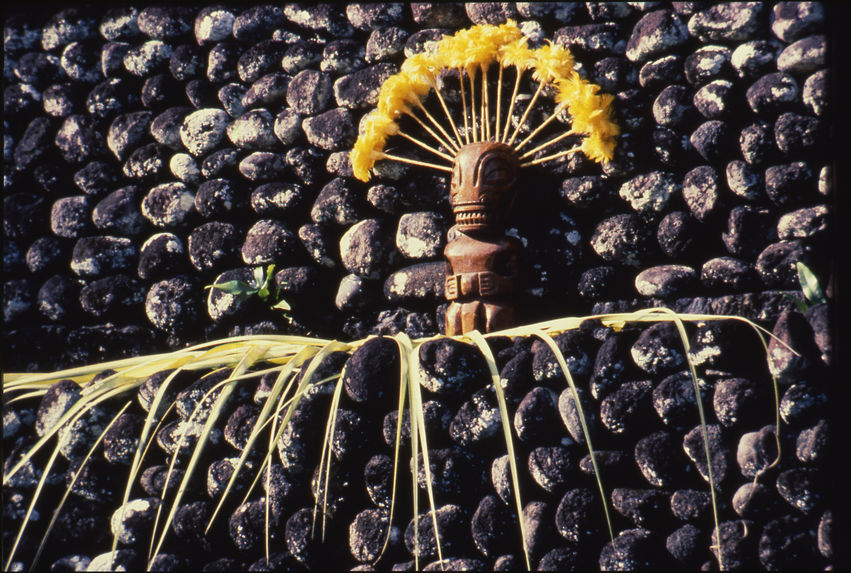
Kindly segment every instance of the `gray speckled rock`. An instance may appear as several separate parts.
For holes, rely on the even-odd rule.
[[[201,156],[213,151],[225,136],[226,128],[230,118],[225,111],[220,109],[208,108],[193,112],[186,116],[180,129],[180,137],[183,144],[192,155]]]
[[[50,214],[50,227],[55,235],[65,238],[76,238],[86,234],[91,230],[90,218],[91,201],[87,195],[60,198],[52,204]]]
[[[642,270],[635,278],[635,288],[641,296],[667,298],[684,295],[697,284],[698,275],[691,267],[683,265],[659,265]]]
[[[184,276],[178,276],[154,283],[148,291],[145,301],[145,310],[148,320],[158,329],[171,335],[180,334],[188,328],[196,324],[200,317],[201,311],[201,305],[197,282]]]
[[[681,188],[671,173],[655,171],[649,173],[636,176],[622,185],[619,191],[619,196],[630,204],[635,211],[644,214],[655,214],[663,211],[672,195]]]
[[[104,147],[103,137],[90,119],[81,115],[71,115],[66,118],[57,132],[55,139],[55,143],[66,162],[73,163],[82,163],[94,158],[100,154]]]
[[[275,118],[265,109],[254,109],[241,115],[228,125],[226,131],[228,137],[235,146],[246,149],[272,150],[277,148],[278,142],[274,132]]]
[[[201,182],[201,172],[195,159],[190,155],[186,153],[178,153],[171,156],[169,163],[170,172],[179,180],[186,184],[195,185]]]
[[[264,151],[255,151],[247,156],[239,162],[239,171],[243,176],[252,181],[261,182],[273,181],[282,179],[286,171],[287,165],[284,154]]]
[[[701,87],[694,95],[693,101],[696,109],[707,119],[716,119],[721,118],[727,115],[731,112],[733,84],[726,80],[714,80]]]
[[[175,182],[157,185],[148,192],[142,202],[142,214],[157,227],[172,227],[182,225],[194,209],[194,194],[183,183]]]
[[[215,6],[203,8],[196,16],[193,29],[197,43],[201,46],[222,41],[226,39],[232,35],[234,21],[236,17],[232,11],[224,7]]]
[[[692,96],[691,92],[687,87],[680,85],[670,85],[663,89],[659,94],[654,101],[652,109],[654,118],[658,124],[670,127],[676,127],[680,125],[693,114],[692,103]]]
[[[375,63],[391,59],[398,55],[403,53],[404,46],[410,34],[402,28],[395,26],[390,27],[373,30],[366,44],[365,51],[365,59],[367,63]]]
[[[377,104],[379,91],[381,86],[385,80],[398,71],[398,67],[394,64],[388,63],[380,63],[373,66],[362,69],[341,77],[334,82],[333,91],[338,106],[354,109],[365,109],[373,107]]]
[[[829,108],[828,85],[828,74],[827,70],[819,70],[807,78],[804,85],[802,96],[804,103],[814,115],[821,117],[826,114]]]
[[[652,230],[636,214],[624,214],[613,216],[603,220],[597,226],[591,238],[591,245],[595,252],[606,261],[614,262],[631,267],[638,267],[647,256],[652,235]]]
[[[777,58],[777,66],[780,71],[792,74],[798,74],[809,73],[825,66],[827,53],[826,37],[821,34],[804,38],[797,41],[784,49]]]
[[[105,236],[94,236],[78,239],[74,246],[70,267],[78,276],[98,276],[130,269],[135,265],[137,254],[136,248],[131,240],[123,237]]]
[[[232,224],[218,221],[211,221],[195,227],[189,235],[187,242],[187,249],[190,261],[195,269],[202,272],[216,269],[220,269],[236,262],[236,254],[239,248],[240,240],[240,234]]]
[[[761,173],[752,168],[747,162],[740,160],[735,160],[728,163],[726,169],[726,176],[728,188],[736,195],[750,201],[756,201],[765,197],[763,177]]]
[[[292,109],[283,109],[275,118],[273,128],[274,134],[283,145],[290,146],[297,140],[301,133],[301,125],[303,117]]]
[[[343,234],[340,240],[340,247],[341,259],[345,268],[350,272],[366,278],[376,279],[380,277],[390,260],[393,250],[393,244],[391,236],[378,219],[366,219],[355,224]]]
[[[150,40],[129,49],[123,60],[124,68],[131,74],[138,77],[146,77],[151,75],[159,69],[167,66],[173,52],[172,47],[160,40]]]
[[[780,115],[775,123],[774,134],[777,146],[781,151],[789,156],[802,153],[811,153],[820,151],[823,140],[822,131],[822,123],[819,119],[790,112],[786,112]]]
[[[357,196],[348,183],[343,178],[336,178],[323,187],[313,204],[311,211],[311,219],[317,223],[333,223],[339,225],[352,225],[359,220],[359,213]]]
[[[414,259],[426,259],[434,257],[440,254],[444,245],[447,225],[442,215],[432,211],[421,211],[423,212],[407,213],[400,217],[396,234],[396,246],[404,256]]]
[[[715,5],[694,14],[688,22],[688,29],[691,34],[702,41],[741,41],[751,39],[759,29],[766,6],[760,2],[738,2]]]
[[[718,257],[706,261],[701,268],[700,279],[704,286],[714,288],[732,291],[741,291],[753,288],[757,281],[757,277],[753,266],[741,260],[731,257]]]
[[[112,534],[117,537],[119,545],[132,545],[139,539],[143,537],[145,529],[152,525],[160,500],[155,497],[130,500],[119,508],[112,514],[110,522]]]
[[[686,79],[691,85],[698,87],[710,81],[720,78],[728,73],[730,66],[731,50],[725,46],[715,45],[708,45],[697,49],[684,60],[684,71]]]
[[[818,205],[813,207],[799,209],[785,214],[780,217],[777,226],[777,230],[778,238],[783,240],[812,237],[822,233],[827,229],[828,208],[824,205]]]
[[[315,115],[327,109],[332,93],[332,81],[329,75],[317,70],[309,69],[300,72],[292,79],[287,89],[287,104],[298,113],[310,116]]]
[[[746,98],[749,106],[757,115],[766,116],[774,115],[798,102],[800,94],[798,84],[792,76],[781,72],[765,74],[752,84],[746,91]]]
[[[248,265],[257,265],[275,263],[279,264],[293,257],[297,244],[296,236],[280,222],[268,219],[260,219],[247,232],[241,251],[243,261]]]
[[[739,77],[745,79],[753,79],[772,71],[776,64],[776,56],[783,46],[775,40],[753,40],[739,45],[732,53],[730,62],[736,70]]]
[[[444,294],[445,276],[445,264],[441,261],[414,264],[389,274],[384,282],[383,290],[386,300],[392,303],[402,303],[418,301],[436,302],[441,300]]]
[[[658,10],[649,13],[642,17],[635,25],[626,47],[626,57],[631,61],[644,61],[673,50],[688,40],[688,31],[685,25],[676,14],[668,10]]]
[[[790,1],[783,1],[776,4],[773,8],[771,16],[771,31],[779,38],[787,43],[791,43],[804,36],[822,30],[824,25],[824,8],[822,3],[805,1],[800,2]]]
[[[319,148],[328,151],[335,151],[347,148],[355,142],[357,133],[353,121],[351,113],[345,108],[336,108],[316,116],[305,119],[302,123],[302,128],[309,142]]]

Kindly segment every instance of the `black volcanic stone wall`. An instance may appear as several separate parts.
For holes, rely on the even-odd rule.
[[[579,155],[523,176],[526,187],[511,214],[508,231],[527,245],[527,282],[521,303],[524,321],[662,304],[681,310],[738,313],[765,319],[791,306],[777,291],[798,289],[793,263],[805,260],[825,282],[829,274],[826,241],[832,193],[828,150],[829,84],[823,7],[818,3],[743,3],[714,7],[700,2],[589,4],[536,3],[321,5],[71,7],[50,13],[12,10],[4,23],[4,206],[3,245],[5,345],[8,369],[48,369],[185,344],[239,332],[290,332],[348,338],[403,331],[414,337],[438,333],[443,326],[441,251],[451,222],[445,176],[399,164],[385,166],[368,185],[353,179],[347,156],[362,116],[375,105],[379,84],[428,41],[473,24],[516,19],[535,45],[548,38],[572,49],[583,73],[614,96],[622,135],[614,162],[602,169]],[[292,309],[292,323],[254,301],[244,304],[220,293],[208,301],[204,285],[244,276],[251,267],[272,263]],[[32,351],[31,340],[45,340],[64,351],[45,356]]]
[[[737,314],[754,318],[800,353],[771,342],[772,372],[780,382],[780,436],[775,436],[774,399],[762,349],[751,332],[730,324],[689,326],[719,497],[720,531],[713,534],[707,472],[693,389],[676,332],[666,325],[634,325],[617,332],[593,324],[556,338],[577,380],[617,536],[610,542],[574,402],[546,345],[527,339],[491,339],[510,407],[533,569],[718,568],[709,545],[720,541],[726,568],[825,568],[835,559],[829,446],[838,443],[824,409],[833,397],[833,306],[817,304],[802,315],[785,295],[799,291],[794,263],[806,262],[826,287],[832,272],[833,119],[824,8],[820,3],[590,2],[582,3],[469,3],[71,7],[46,12],[8,11],[4,23],[3,370],[45,370],[155,352],[234,334],[285,332],[348,339],[403,331],[416,338],[442,330],[442,250],[452,223],[445,175],[388,164],[367,185],[353,178],[347,156],[382,81],[429,41],[477,23],[517,20],[535,44],[548,38],[572,49],[583,73],[613,95],[622,135],[613,163],[603,168],[579,156],[524,174],[527,187],[511,214],[508,231],[527,245],[528,280],[521,303],[525,322],[662,305],[686,312]],[[156,569],[365,568],[380,552],[388,521],[396,411],[394,343],[378,338],[353,354],[333,353],[315,374],[328,377],[346,364],[325,545],[310,535],[314,500],[326,487],[315,476],[331,392],[319,390],[300,407],[276,446],[272,485],[241,502],[247,483],[240,483],[212,531],[203,531],[274,378],[242,384],[215,430],[199,471],[176,515]],[[422,347],[423,399],[446,568],[513,570],[524,566],[496,399],[484,363],[468,345],[442,339]],[[151,524],[164,489],[167,503],[182,478],[186,455],[166,485],[167,465],[192,406],[223,374],[182,374],[167,401],[182,405],[160,425],[123,522],[114,519],[141,421],[166,373],[157,373],[140,386],[137,399],[81,471],[80,457],[121,404],[105,403],[64,435],[56,476],[47,481],[38,524],[44,526],[71,476],[80,474],[40,564],[55,569],[106,568],[113,531],[119,538],[118,562],[129,569],[143,567]],[[379,568],[413,569],[413,528],[419,529],[421,567],[440,569],[424,491],[420,489],[420,517],[410,515],[413,473],[404,461],[389,546]],[[4,463],[6,470],[79,396],[79,388],[66,380],[53,386],[39,403],[4,409]],[[269,264],[293,309],[291,322],[255,299],[243,300],[203,286],[252,276],[254,266]],[[40,475],[33,466],[3,488],[3,555],[11,545]],[[271,563],[263,561],[265,499],[271,506]],[[26,535],[18,558],[28,565],[40,538]],[[409,412],[403,411],[403,453],[410,443]],[[781,461],[770,468],[780,438]]]

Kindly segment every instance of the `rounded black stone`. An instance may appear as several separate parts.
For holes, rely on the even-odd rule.
[[[677,464],[676,459],[669,454],[677,448],[676,440],[672,434],[663,430],[648,435],[642,438],[637,442],[634,450],[636,462],[642,474],[649,483],[656,487],[671,487],[679,475],[679,468],[682,464]]]
[[[695,150],[708,162],[713,164],[721,162],[729,153],[732,142],[732,135],[727,123],[720,120],[711,120],[702,124],[691,134],[690,141]]]
[[[269,219],[262,219],[254,224],[247,232],[241,248],[242,260],[248,265],[260,265],[274,263],[278,264],[290,261],[295,255],[298,242],[294,233],[277,221]]]
[[[755,267],[764,284],[770,288],[793,289],[797,288],[799,283],[796,265],[798,262],[806,263],[809,258],[810,248],[799,239],[789,241],[781,241],[768,245],[757,257]]]
[[[149,321],[156,327],[170,335],[179,335],[196,325],[201,311],[197,281],[181,275],[154,283],[148,291],[145,301],[145,311]]]
[[[80,293],[80,303],[83,310],[96,317],[102,319],[110,315],[123,314],[125,317],[132,314],[137,309],[144,299],[144,287],[141,282],[136,279],[123,274],[118,274],[93,281],[84,286]]]
[[[699,528],[691,524],[686,524],[673,532],[666,538],[666,548],[669,554],[681,564],[695,566],[700,562],[698,560],[701,556],[700,551],[704,543],[702,539],[703,535]]]
[[[703,221],[710,217],[715,212],[719,204],[719,190],[718,173],[712,167],[703,165],[695,168],[686,173],[682,185],[682,193],[684,201],[696,219]]]
[[[473,541],[478,550],[487,557],[493,557],[503,554],[505,548],[510,541],[511,529],[515,524],[516,518],[506,506],[495,495],[487,495],[481,499],[472,517],[471,530]]]
[[[682,211],[675,211],[668,214],[661,220],[657,229],[657,239],[663,253],[673,259],[679,259],[688,254],[697,241],[697,234],[699,227],[696,220],[688,214]]]
[[[825,461],[829,445],[831,441],[829,427],[826,420],[820,419],[816,425],[801,431],[796,440],[796,457],[802,462],[810,464],[820,464]]]
[[[147,224],[139,209],[140,199],[139,189],[133,185],[114,190],[96,204],[92,212],[92,220],[95,226],[104,232],[114,233],[122,235],[140,235],[145,229]]]
[[[737,514],[746,519],[764,519],[769,516],[775,514],[780,502],[777,493],[764,484],[757,482],[755,483],[751,481],[738,488],[734,494],[732,500],[732,507]]]
[[[532,389],[521,401],[516,410],[513,421],[514,427],[518,437],[524,442],[533,443],[540,443],[540,439],[552,441],[558,437],[552,434],[552,428],[557,427],[560,421],[560,416],[558,410],[558,394],[546,387],[539,386]]]
[[[763,248],[776,238],[776,223],[771,211],[767,209],[746,205],[735,207],[729,211],[727,229],[721,237],[728,252],[736,257],[749,258],[755,258]]]
[[[782,570],[805,569],[813,564],[817,557],[813,532],[802,519],[796,516],[785,516],[767,523],[764,527],[758,543],[758,550],[759,562],[767,569]]]
[[[63,270],[66,264],[68,254],[64,243],[59,238],[53,237],[41,237],[32,242],[26,252],[25,258],[27,268],[34,274],[39,274],[57,272]]]
[[[603,425],[615,434],[622,434],[636,427],[647,421],[646,404],[650,398],[652,384],[649,380],[625,382],[615,391],[604,398],[600,407],[600,417]]]
[[[240,244],[240,237],[238,232],[232,224],[223,222],[213,221],[201,225],[194,229],[188,238],[188,252],[191,263],[199,271],[209,271],[223,268],[235,263]]]
[[[140,278],[147,280],[171,276],[183,270],[186,266],[186,255],[183,243],[179,237],[171,233],[158,233],[148,238],[142,245],[137,268],[137,272]]]
[[[569,481],[572,471],[576,466],[576,460],[570,449],[564,446],[536,447],[530,453],[528,459],[528,466],[529,472],[535,482],[543,489],[549,493],[554,494],[559,493]]]
[[[488,389],[482,389],[473,394],[472,398],[462,404],[449,427],[449,436],[457,443],[462,446],[469,446],[495,436],[501,428],[501,421],[497,397],[493,391]]]
[[[661,91],[653,103],[653,114],[658,124],[665,126],[674,127],[681,126],[689,120],[693,116],[692,93],[688,88],[682,85],[670,85]]]
[[[617,570],[621,571],[644,570],[650,570],[664,565],[664,557],[663,541],[648,529],[627,529],[619,533],[614,540],[607,543],[603,548],[599,557],[598,563],[601,570]]]
[[[684,72],[687,82],[696,87],[699,87],[711,81],[730,75],[731,68],[730,64],[731,52],[728,47],[717,45],[709,45],[698,49],[687,57],[684,62]]]
[[[764,75],[753,83],[746,91],[746,99],[752,111],[758,115],[766,117],[773,117],[786,109],[792,107],[798,102],[800,95],[800,90],[797,83],[793,77],[780,71]]]
[[[436,558],[438,556],[437,545],[439,539],[441,551],[450,554],[470,544],[470,519],[467,514],[460,506],[449,504],[436,508],[435,515],[437,523],[437,537],[436,537],[431,512],[422,513],[411,520],[405,530],[404,541],[409,553],[422,559]],[[418,531],[417,545],[414,544],[414,526]]]
[[[365,402],[371,405],[386,395],[394,395],[398,386],[399,366],[399,348],[393,340],[383,337],[378,337],[368,341],[356,349],[346,364],[344,379],[344,387],[348,396],[356,402]]]
[[[591,237],[590,243],[595,252],[606,261],[632,267],[637,267],[651,255],[652,227],[646,223],[636,214],[631,213],[611,216],[598,223]]]

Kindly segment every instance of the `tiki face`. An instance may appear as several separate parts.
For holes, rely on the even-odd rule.
[[[517,178],[519,163],[511,147],[503,143],[485,142],[478,142],[463,146],[457,154],[453,168],[450,191],[450,200],[458,230],[462,232],[493,231],[501,228],[506,209],[512,198],[514,184]]]

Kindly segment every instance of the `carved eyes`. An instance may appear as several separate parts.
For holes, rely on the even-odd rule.
[[[514,179],[514,170],[511,169],[502,158],[496,157],[492,158],[486,158],[480,170],[479,185],[506,186],[510,185]]]

